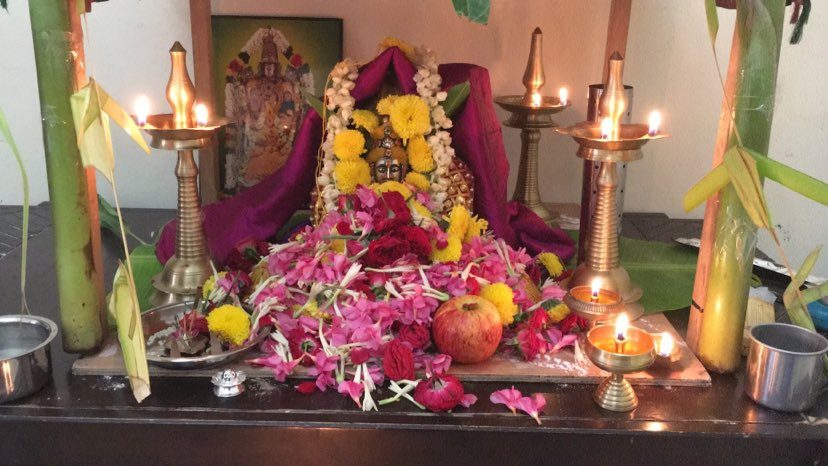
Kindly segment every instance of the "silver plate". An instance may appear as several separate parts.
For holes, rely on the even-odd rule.
[[[153,308],[142,314],[142,325],[145,338],[147,342],[147,361],[163,368],[186,370],[204,368],[232,361],[238,358],[261,342],[268,333],[266,329],[260,329],[257,335],[242,346],[222,353],[218,355],[208,355],[192,357],[184,357],[172,358],[164,356],[164,346],[165,338],[152,337],[177,323],[181,316],[192,308],[193,302],[185,302],[165,305]]]

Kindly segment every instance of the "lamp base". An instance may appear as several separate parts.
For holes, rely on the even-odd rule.
[[[618,412],[626,412],[634,410],[638,405],[638,398],[629,381],[624,378],[623,374],[616,374],[614,373],[602,382],[594,393],[593,398],[600,407],[607,410]]]
[[[151,305],[155,306],[195,300],[199,288],[211,274],[212,269],[208,257],[193,259],[183,259],[173,256],[166,263],[163,270],[152,279],[152,285],[156,290],[150,299]]]

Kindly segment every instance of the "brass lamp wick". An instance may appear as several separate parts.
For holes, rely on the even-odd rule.
[[[532,33],[530,51],[526,67],[522,81],[526,89],[523,99],[523,104],[528,105],[539,106],[541,100],[539,91],[543,86],[545,82],[545,78],[542,55],[542,46],[543,34],[540,28],[536,27]]]

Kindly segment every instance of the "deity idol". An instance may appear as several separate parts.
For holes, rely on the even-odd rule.
[[[371,167],[372,181],[376,183],[381,183],[387,181],[396,181],[400,182],[404,179],[408,169],[407,155],[401,139],[393,130],[387,116],[383,120],[383,124],[374,129],[370,134],[374,140],[374,147],[368,152],[366,159]]]

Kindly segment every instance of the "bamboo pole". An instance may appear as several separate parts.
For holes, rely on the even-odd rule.
[[[740,362],[742,339],[752,267],[757,238],[757,229],[745,211],[733,187],[729,185],[720,192],[718,203],[707,214],[715,214],[714,237],[709,256],[703,310],[696,352],[702,362],[709,370],[725,373],[735,371]],[[785,0],[738,0],[736,23],[725,95],[726,103],[733,106],[733,125],[720,125],[720,132],[726,128],[727,148],[735,145],[740,138],[742,145],[763,154],[767,154],[772,120]],[[697,273],[696,282],[704,278]]]
[[[95,269],[86,173],[81,162],[69,99],[75,80],[71,35],[70,12],[66,0],[29,0],[29,6],[41,110],[48,181],[55,241],[55,255],[59,301],[64,351],[76,353],[88,353],[98,348],[102,342],[101,307],[96,283],[98,271]]]

